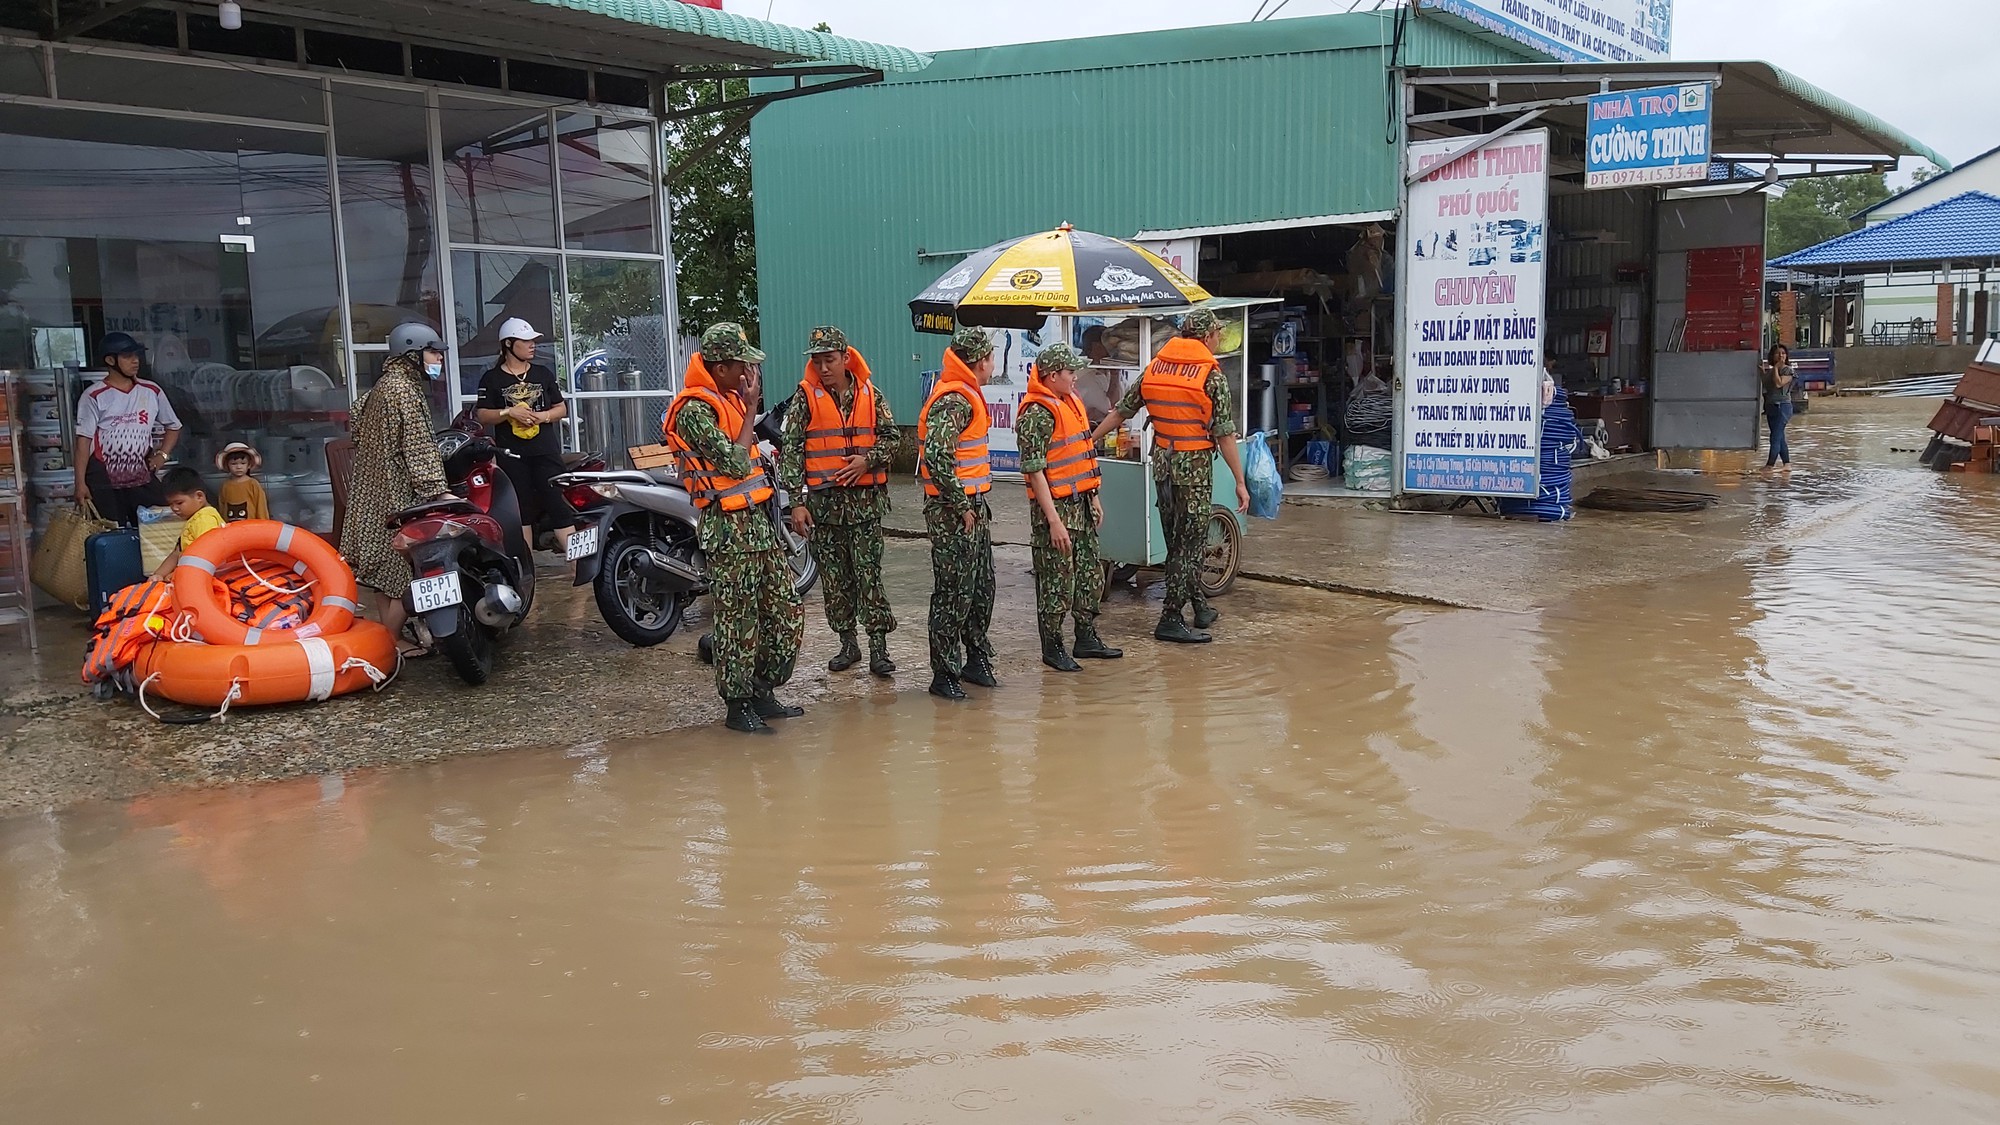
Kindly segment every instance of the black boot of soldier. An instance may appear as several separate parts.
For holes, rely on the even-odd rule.
[[[734,700],[727,703],[728,710],[724,725],[730,729],[746,733],[757,734],[773,733],[772,729],[765,723],[751,700]]]
[[[963,682],[991,689],[1000,686],[989,657],[976,653],[969,653],[959,677]]]
[[[712,633],[704,633],[698,640],[697,650],[698,658],[705,664],[713,665],[715,660],[713,637]]]
[[[1094,623],[1080,622],[1075,626],[1075,643],[1072,648],[1072,655],[1078,659],[1119,659],[1124,655],[1122,649],[1114,648],[1105,644],[1095,630]]]
[[[875,676],[885,678],[889,677],[898,669],[889,655],[886,636],[871,635],[869,644],[870,658],[870,672]]]
[[[836,673],[845,671],[857,665],[862,658],[854,635],[850,633],[840,634],[841,646],[839,651],[828,663],[829,670]]]
[[[1158,640],[1175,643],[1190,644],[1208,644],[1212,639],[1209,634],[1190,629],[1178,612],[1163,614],[1156,628],[1154,636]]]
[[[1220,614],[1209,606],[1206,602],[1198,602],[1193,605],[1192,622],[1195,629],[1202,630],[1208,629],[1219,620]]]
[[[804,708],[783,704],[776,698],[771,687],[760,682],[756,684],[751,702],[754,710],[759,717],[766,720],[795,718],[804,715]]]
[[[930,694],[946,700],[961,701],[969,698],[959,685],[957,678],[945,672],[937,672],[928,690]]]
[[[1049,667],[1060,672],[1073,672],[1081,670],[1081,666],[1073,659],[1065,648],[1059,633],[1042,633],[1041,638],[1043,663]]]

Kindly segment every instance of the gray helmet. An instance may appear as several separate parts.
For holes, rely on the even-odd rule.
[[[438,333],[428,325],[421,322],[407,322],[397,326],[387,337],[389,353],[393,356],[402,356],[428,348],[444,352],[445,347]]]

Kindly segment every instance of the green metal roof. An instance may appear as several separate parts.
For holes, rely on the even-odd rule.
[[[848,65],[887,72],[908,72],[924,69],[930,58],[916,51],[786,26],[672,0],[530,0],[537,5],[608,18],[683,37],[716,41],[748,49],[728,53],[738,56],[737,61],[753,63],[820,62]]]
[[[1729,65],[1742,68],[1748,73],[1773,82],[1780,91],[1840,119],[1860,133],[1878,138],[1903,150],[1901,154],[1916,156],[1929,161],[1942,171],[1952,171],[1953,163],[1928,146],[1878,117],[1865,111],[1785,70],[1766,63],[1744,62]]]
[[[912,332],[906,303],[967,251],[1062,223],[1120,238],[1155,231],[1389,211],[1398,206],[1397,147],[1386,67],[1395,26],[1380,13],[1345,14],[938,53],[928,68],[874,85],[772,105],[754,119],[752,136],[761,322],[767,350],[799,347],[812,325],[839,323],[868,359],[900,420],[911,421],[920,400],[920,373],[938,366],[939,340]],[[1520,61],[1523,56],[1427,20],[1407,27],[1402,60],[1413,65],[1486,65]],[[849,154],[831,174],[825,162],[829,153]]]

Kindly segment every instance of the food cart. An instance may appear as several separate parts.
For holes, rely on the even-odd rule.
[[[1152,437],[1145,411],[1124,423],[1126,434],[1115,451],[1100,451],[1100,500],[1105,515],[1098,539],[1107,589],[1143,568],[1160,567],[1166,560],[1166,540],[1159,512],[1159,484],[1151,455]],[[1100,380],[1113,404],[1148,365],[1159,347],[1173,334],[1172,325],[1196,306],[1190,305],[1126,312],[1050,313],[1058,338],[1082,349],[1083,332],[1094,325],[1118,334],[1110,356],[1092,361],[1089,377]],[[1231,589],[1240,567],[1245,518],[1236,511],[1235,478],[1219,454],[1214,458],[1211,513],[1199,580],[1205,596],[1216,597]],[[1215,298],[1201,304],[1222,316],[1226,333],[1217,357],[1231,385],[1239,444],[1247,438],[1245,411],[1251,397],[1250,310],[1273,299]],[[1108,434],[1107,445],[1120,437]]]

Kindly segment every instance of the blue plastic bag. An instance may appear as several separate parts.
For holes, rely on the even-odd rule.
[[[1245,483],[1250,497],[1250,511],[1252,515],[1266,519],[1277,519],[1283,493],[1283,483],[1265,434],[1261,431],[1250,436],[1244,456]]]

